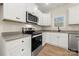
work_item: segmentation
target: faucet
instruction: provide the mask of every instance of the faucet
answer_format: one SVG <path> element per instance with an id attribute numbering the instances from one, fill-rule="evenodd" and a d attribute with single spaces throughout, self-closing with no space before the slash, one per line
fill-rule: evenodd
<path id="1" fill-rule="evenodd" d="M 58 32 L 60 32 L 61 31 L 58 25 Z"/>

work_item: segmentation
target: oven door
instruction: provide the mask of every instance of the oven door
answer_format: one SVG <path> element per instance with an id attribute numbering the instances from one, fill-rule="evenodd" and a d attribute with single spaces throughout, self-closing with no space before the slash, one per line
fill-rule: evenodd
<path id="1" fill-rule="evenodd" d="M 42 46 L 42 35 L 39 35 L 32 37 L 32 41 L 31 39 L 32 43 L 32 52 L 37 49 L 41 44 Z"/>

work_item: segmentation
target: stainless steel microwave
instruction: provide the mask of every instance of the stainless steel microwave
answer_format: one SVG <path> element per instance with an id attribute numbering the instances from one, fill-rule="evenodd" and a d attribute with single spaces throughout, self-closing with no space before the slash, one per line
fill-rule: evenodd
<path id="1" fill-rule="evenodd" d="M 26 22 L 32 23 L 36 23 L 36 25 L 38 21 L 38 17 L 28 12 L 26 12 Z"/>

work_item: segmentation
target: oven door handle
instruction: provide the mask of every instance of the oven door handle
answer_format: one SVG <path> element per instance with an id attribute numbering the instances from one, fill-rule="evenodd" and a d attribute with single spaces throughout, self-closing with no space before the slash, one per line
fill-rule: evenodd
<path id="1" fill-rule="evenodd" d="M 42 36 L 42 34 L 38 34 L 40 35 L 36 35 L 32 36 L 32 38 L 39 37 L 37 36 Z"/>

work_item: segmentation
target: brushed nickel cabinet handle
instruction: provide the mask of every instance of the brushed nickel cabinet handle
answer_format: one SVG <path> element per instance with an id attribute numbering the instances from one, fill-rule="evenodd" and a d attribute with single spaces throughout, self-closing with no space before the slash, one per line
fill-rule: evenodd
<path id="1" fill-rule="evenodd" d="M 21 19 L 18 17 L 16 17 L 16 19 Z"/>
<path id="2" fill-rule="evenodd" d="M 21 51 L 24 51 L 24 49 L 21 49 Z"/>
<path id="3" fill-rule="evenodd" d="M 22 44 L 24 42 L 22 39 Z"/>

